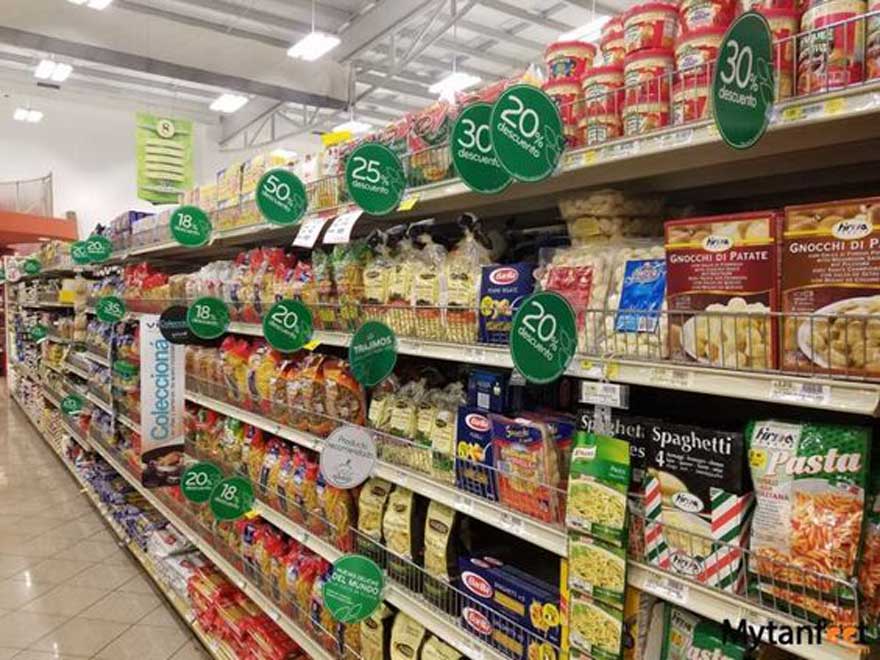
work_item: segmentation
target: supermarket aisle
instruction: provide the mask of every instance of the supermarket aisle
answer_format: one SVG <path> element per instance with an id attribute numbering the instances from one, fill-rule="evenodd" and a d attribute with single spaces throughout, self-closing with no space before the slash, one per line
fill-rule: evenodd
<path id="1" fill-rule="evenodd" d="M 115 538 L 86 499 L 80 494 L 78 485 L 7 395 L 5 381 L 0 381 L 0 568 L 0 660 L 38 660 L 94 658 L 105 660 L 201 660 L 208 657 L 162 596 L 152 590 L 151 583 L 124 549 L 117 547 Z"/>

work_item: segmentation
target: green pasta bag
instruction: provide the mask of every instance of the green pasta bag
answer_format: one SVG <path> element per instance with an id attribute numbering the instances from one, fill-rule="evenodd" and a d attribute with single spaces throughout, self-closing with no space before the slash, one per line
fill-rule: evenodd
<path id="1" fill-rule="evenodd" d="M 597 601 L 622 608 L 624 603 L 626 567 L 626 553 L 625 548 L 606 543 L 599 539 L 572 531 L 569 535 L 569 572 L 568 577 L 570 589 L 591 596 Z"/>
<path id="2" fill-rule="evenodd" d="M 666 610 L 663 645 L 661 651 L 660 660 L 700 660 L 704 659 L 737 660 L 744 660 L 746 656 L 746 647 L 728 632 L 726 636 L 720 625 L 676 606 L 668 605 Z"/>
<path id="3" fill-rule="evenodd" d="M 618 546 L 623 546 L 626 539 L 627 492 L 631 477 L 629 442 L 622 440 L 581 430 L 575 436 L 568 491 L 567 526 Z"/>

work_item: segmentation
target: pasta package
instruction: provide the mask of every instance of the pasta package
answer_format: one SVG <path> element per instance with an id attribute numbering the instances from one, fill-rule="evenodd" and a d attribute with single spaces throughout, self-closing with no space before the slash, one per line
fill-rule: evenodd
<path id="1" fill-rule="evenodd" d="M 361 489 L 358 500 L 358 526 L 357 544 L 359 552 L 377 561 L 379 560 L 382 554 L 380 546 L 382 542 L 382 523 L 392 486 L 389 482 L 377 477 L 371 477 Z"/>
<path id="2" fill-rule="evenodd" d="M 594 539 L 584 534 L 569 533 L 569 588 L 592 597 L 597 601 L 622 608 L 624 603 L 626 564 L 626 553 L 624 548 L 605 543 L 598 539 Z"/>
<path id="3" fill-rule="evenodd" d="M 465 657 L 454 648 L 432 635 L 428 639 L 422 648 L 420 656 L 420 660 L 464 660 Z"/>
<path id="4" fill-rule="evenodd" d="M 575 437 L 569 481 L 568 500 L 566 523 L 569 528 L 581 531 L 618 546 L 623 546 L 626 536 L 627 492 L 629 488 L 631 474 L 629 442 L 620 439 L 579 430 Z"/>
<path id="5" fill-rule="evenodd" d="M 391 633 L 390 660 L 416 660 L 419 656 L 427 635 L 425 627 L 404 613 L 398 612 L 394 620 Z"/>
<path id="6" fill-rule="evenodd" d="M 498 495 L 492 437 L 492 426 L 489 415 L 479 408 L 467 406 L 460 406 L 458 413 L 455 467 L 456 487 L 465 491 L 493 501 L 498 501 Z"/>
<path id="7" fill-rule="evenodd" d="M 677 606 L 667 605 L 665 612 L 663 643 L 660 654 L 660 660 L 691 660 L 695 658 L 709 658 L 720 657 L 726 660 L 744 660 L 747 656 L 745 646 L 738 642 L 736 638 L 718 624 Z"/>
<path id="8" fill-rule="evenodd" d="M 595 660 L 618 660 L 622 652 L 623 630 L 623 611 L 605 604 L 585 595 L 573 592 L 571 596 L 569 631 L 569 642 L 573 647 L 586 653 Z"/>
<path id="9" fill-rule="evenodd" d="M 829 373 L 872 378 L 880 374 L 880 262 L 880 197 L 791 207 L 786 208 L 782 244 L 782 308 L 784 316 L 782 363 L 783 368 L 814 373 Z"/>
<path id="10" fill-rule="evenodd" d="M 639 492 L 641 488 L 647 468 L 646 457 L 647 437 L 654 420 L 627 414 L 612 409 L 610 422 L 611 424 L 610 435 L 628 441 L 630 450 L 631 483 L 629 490 Z M 578 412 L 578 429 L 588 433 L 595 433 L 595 405 L 581 407 Z"/>
<path id="11" fill-rule="evenodd" d="M 780 223 L 777 212 L 771 211 L 670 221 L 665 224 L 665 241 L 671 358 L 676 360 L 693 362 L 725 368 L 766 370 L 776 368 L 776 325 L 769 313 L 777 311 Z"/>
<path id="12" fill-rule="evenodd" d="M 382 532 L 387 550 L 388 570 L 390 577 L 410 586 L 414 591 L 421 591 L 420 586 L 422 574 L 418 567 L 422 564 L 424 548 L 424 512 L 423 501 L 408 489 L 396 485 L 388 499 L 388 503 L 382 521 Z"/>
<path id="13" fill-rule="evenodd" d="M 805 589 L 836 594 L 835 600 L 851 600 L 855 595 L 839 582 L 816 577 L 824 575 L 846 581 L 855 574 L 860 547 L 870 458 L 870 428 L 860 427 L 761 420 L 748 423 L 747 432 L 749 459 L 757 500 L 751 535 L 751 549 L 755 559 L 748 566 L 760 581 L 772 579 L 774 586 L 794 585 L 801 594 Z"/>
<path id="14" fill-rule="evenodd" d="M 454 510 L 436 501 L 431 501 L 428 507 L 424 533 L 424 566 L 425 572 L 424 595 L 431 602 L 445 611 L 454 612 L 454 593 L 450 589 L 450 585 L 457 577 L 457 556 L 458 516 Z"/>
<path id="15" fill-rule="evenodd" d="M 361 655 L 362 660 L 384 660 L 388 656 L 391 643 L 391 635 L 394 612 L 383 601 L 372 614 L 360 623 Z"/>

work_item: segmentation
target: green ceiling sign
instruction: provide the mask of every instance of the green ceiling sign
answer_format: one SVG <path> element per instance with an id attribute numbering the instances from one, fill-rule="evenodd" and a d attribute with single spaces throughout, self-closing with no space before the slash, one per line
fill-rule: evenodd
<path id="1" fill-rule="evenodd" d="M 264 174 L 257 185 L 256 194 L 256 201 L 262 215 L 268 223 L 283 226 L 299 224 L 308 207 L 308 200 L 306 188 L 300 179 L 294 174 L 284 169 L 275 169 Z"/>
<path id="2" fill-rule="evenodd" d="M 225 333 L 230 323 L 230 316 L 227 306 L 219 299 L 211 297 L 204 297 L 195 301 L 189 308 L 187 314 L 187 324 L 192 333 L 201 339 L 214 339 Z"/>
<path id="3" fill-rule="evenodd" d="M 180 484 L 182 493 L 188 500 L 197 503 L 203 503 L 208 501 L 215 487 L 223 478 L 221 470 L 213 464 L 208 462 L 201 462 L 188 467 L 182 475 Z"/>
<path id="4" fill-rule="evenodd" d="M 574 312 L 566 299 L 555 292 L 540 292 L 527 297 L 520 305 L 513 320 L 510 342 L 510 351 L 515 367 L 530 382 L 540 384 L 553 382 L 563 374 L 574 356 L 577 346 L 576 322 Z"/>
<path id="5" fill-rule="evenodd" d="M 112 251 L 112 244 L 109 239 L 103 236 L 93 236 L 85 241 L 86 245 L 86 249 L 91 263 L 101 263 L 110 258 Z"/>
<path id="6" fill-rule="evenodd" d="M 480 102 L 466 107 L 460 114 L 453 127 L 450 143 L 452 158 L 458 175 L 467 186 L 477 192 L 489 194 L 501 192 L 509 186 L 512 180 L 509 174 L 500 164 L 493 150 L 491 124 L 492 104 Z"/>
<path id="7" fill-rule="evenodd" d="M 198 207 L 189 205 L 177 208 L 172 214 L 169 223 L 169 228 L 173 238 L 182 246 L 193 248 L 204 246 L 209 242 L 212 232 L 212 223 L 207 213 Z"/>
<path id="8" fill-rule="evenodd" d="M 249 481 L 241 477 L 232 477 L 218 481 L 210 493 L 209 502 L 209 507 L 217 520 L 234 520 L 242 517 L 251 510 L 255 499 L 253 489 Z"/>
<path id="9" fill-rule="evenodd" d="M 284 300 L 275 304 L 264 316 L 262 324 L 265 338 L 272 347 L 282 352 L 291 352 L 299 350 L 310 340 L 313 332 L 313 319 L 310 311 L 302 302 L 291 300 Z"/>
<path id="10" fill-rule="evenodd" d="M 24 274 L 31 276 L 36 275 L 40 273 L 42 267 L 40 261 L 36 259 L 27 259 L 24 263 L 23 268 Z"/>
<path id="11" fill-rule="evenodd" d="M 346 162 L 346 183 L 348 191 L 355 203 L 367 213 L 379 216 L 391 213 L 399 206 L 406 186 L 406 179 L 403 167 L 397 155 L 386 146 L 376 143 L 365 143 L 354 149 Z"/>
<path id="12" fill-rule="evenodd" d="M 106 323 L 116 323 L 124 318 L 126 311 L 126 307 L 124 301 L 115 296 L 107 296 L 98 300 L 96 307 L 96 315 L 99 320 Z"/>

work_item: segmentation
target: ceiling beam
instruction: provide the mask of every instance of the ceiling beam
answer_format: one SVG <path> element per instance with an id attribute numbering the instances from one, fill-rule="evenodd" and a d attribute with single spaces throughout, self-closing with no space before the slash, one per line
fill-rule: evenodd
<path id="1" fill-rule="evenodd" d="M 262 121 L 271 116 L 281 109 L 285 107 L 284 103 L 273 99 L 261 98 L 254 98 L 246 106 L 235 113 L 221 118 L 221 136 L 219 142 L 221 146 L 225 146 L 234 139 L 257 123 Z"/>
<path id="2" fill-rule="evenodd" d="M 485 37 L 490 37 L 507 42 L 508 44 L 535 51 L 541 53 L 547 45 L 544 43 L 520 37 L 506 30 L 497 29 L 487 25 L 482 25 L 473 21 L 463 20 L 457 22 L 458 27 Z"/>
<path id="3" fill-rule="evenodd" d="M 549 30 L 560 32 L 564 32 L 570 30 L 572 26 L 547 16 L 542 13 L 534 12 L 523 9 L 515 5 L 499 0 L 481 0 L 480 4 L 485 7 L 489 8 L 513 17 L 539 25 Z"/>
<path id="4" fill-rule="evenodd" d="M 173 0 L 177 3 L 207 10 L 243 21 L 254 22 L 287 30 L 298 35 L 304 35 L 311 32 L 311 23 L 294 19 L 274 13 L 260 10 L 252 6 L 257 3 L 237 4 L 224 0 Z M 316 28 L 319 30 L 333 32 L 334 28 L 328 25 L 322 25 L 316 21 Z"/>
<path id="5" fill-rule="evenodd" d="M 526 66 L 526 63 L 519 61 L 512 57 L 496 53 L 491 52 L 488 47 L 477 48 L 466 45 L 448 38 L 441 38 L 436 41 L 437 45 L 449 50 L 458 55 L 464 54 L 476 58 L 495 63 L 510 69 Z"/>
<path id="6" fill-rule="evenodd" d="M 427 91 L 427 86 L 413 83 L 409 83 L 398 80 L 386 78 L 382 76 L 369 73 L 362 73 L 357 75 L 357 81 L 364 84 L 397 92 L 411 96 L 432 100 L 435 100 L 434 96 Z"/>
<path id="7" fill-rule="evenodd" d="M 622 11 L 602 2 L 594 2 L 594 0 L 564 0 L 562 1 L 572 6 L 589 10 L 594 10 L 598 13 L 606 14 L 614 16 Z"/>
<path id="8" fill-rule="evenodd" d="M 348 27 L 340 35 L 342 42 L 334 52 L 334 58 L 341 62 L 347 61 L 370 47 L 426 8 L 432 5 L 432 0 L 385 0 L 366 13 L 353 20 Z"/>

